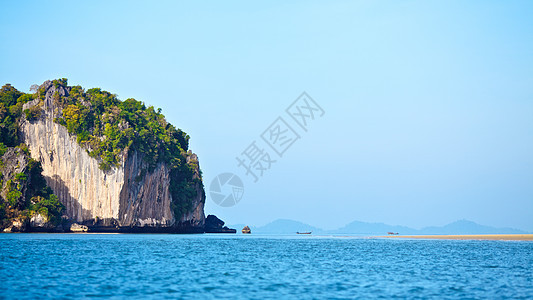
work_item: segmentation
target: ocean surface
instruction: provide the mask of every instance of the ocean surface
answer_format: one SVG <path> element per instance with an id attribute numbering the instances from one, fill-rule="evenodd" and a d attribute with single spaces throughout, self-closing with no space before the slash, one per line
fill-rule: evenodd
<path id="1" fill-rule="evenodd" d="M 0 234 L 0 298 L 11 299 L 60 298 L 172 299 L 179 298 L 194 299 L 213 298 L 252 299 L 275 298 L 280 299 L 323 298 L 480 298 L 533 298 L 533 242 L 509 241 L 472 241 L 373 239 L 361 237 L 237 235 L 89 234 Z"/>

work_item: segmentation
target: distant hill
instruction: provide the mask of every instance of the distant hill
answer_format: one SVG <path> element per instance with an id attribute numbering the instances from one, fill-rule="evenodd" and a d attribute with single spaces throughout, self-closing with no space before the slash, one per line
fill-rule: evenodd
<path id="1" fill-rule="evenodd" d="M 299 232 L 311 231 L 314 233 L 320 233 L 324 231 L 319 228 L 297 221 L 285 219 L 279 219 L 260 227 L 256 227 L 252 226 L 252 233 L 270 233 L 285 234 L 289 234 Z"/>
<path id="2" fill-rule="evenodd" d="M 286 219 L 278 219 L 266 225 L 258 227 L 249 225 L 253 233 L 289 234 L 298 232 L 311 231 L 315 234 L 357 234 L 380 235 L 385 235 L 389 232 L 394 232 L 402 235 L 419 234 L 512 234 L 520 234 L 529 233 L 518 229 L 508 228 L 497 228 L 478 224 L 468 220 L 459 220 L 443 226 L 436 226 L 426 227 L 419 230 L 405 226 L 393 225 L 382 223 L 375 223 L 356 221 L 350 223 L 338 229 L 332 230 L 323 230 L 314 226 L 297 221 Z M 238 233 L 246 224 L 236 224 L 234 225 L 228 225 L 228 227 L 237 229 Z"/>
<path id="3" fill-rule="evenodd" d="M 459 220 L 443 226 L 436 226 L 426 227 L 419 230 L 404 226 L 390 225 L 382 223 L 371 223 L 355 221 L 337 230 L 329 231 L 330 233 L 361 234 L 385 234 L 388 232 L 393 232 L 401 234 L 481 234 L 495 234 L 499 233 L 504 234 L 522 234 L 527 232 L 521 230 L 510 228 L 497 228 L 478 224 L 474 222 L 466 220 Z"/>
<path id="4" fill-rule="evenodd" d="M 446 225 L 441 227 L 426 227 L 418 231 L 419 234 L 500 234 L 523 234 L 527 232 L 521 230 L 510 228 L 497 228 L 478 224 L 474 222 L 467 220 L 459 220 Z"/>
<path id="5" fill-rule="evenodd" d="M 328 231 L 328 233 L 341 234 L 387 234 L 387 232 L 393 232 L 403 234 L 415 234 L 419 232 L 415 229 L 409 228 L 409 227 L 394 225 L 390 225 L 383 223 L 370 223 L 358 221 L 354 221 L 341 228 L 334 230 Z"/>

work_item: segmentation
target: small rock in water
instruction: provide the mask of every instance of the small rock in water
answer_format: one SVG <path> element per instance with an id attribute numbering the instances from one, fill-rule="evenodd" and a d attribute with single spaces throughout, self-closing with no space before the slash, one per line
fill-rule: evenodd
<path id="1" fill-rule="evenodd" d="M 70 231 L 73 232 L 86 232 L 88 231 L 88 227 L 84 225 L 81 225 L 77 223 L 73 223 L 70 227 Z"/>
<path id="2" fill-rule="evenodd" d="M 225 222 L 221 220 L 217 217 L 214 215 L 208 215 L 205 221 L 204 232 L 207 233 L 236 233 L 235 229 L 228 228 L 227 226 L 224 226 Z"/>

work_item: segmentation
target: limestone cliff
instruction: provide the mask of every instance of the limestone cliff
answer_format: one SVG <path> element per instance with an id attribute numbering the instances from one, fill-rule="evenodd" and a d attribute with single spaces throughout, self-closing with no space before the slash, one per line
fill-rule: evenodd
<path id="1" fill-rule="evenodd" d="M 102 228 L 162 228 L 184 230 L 202 230 L 205 220 L 204 211 L 205 193 L 201 184 L 196 183 L 195 192 L 186 211 L 177 217 L 172 207 L 173 203 L 172 195 L 169 189 L 171 179 L 170 174 L 171 170 L 165 163 L 161 162 L 150 168 L 140 152 L 128 148 L 121 152 L 117 163 L 106 170 L 102 170 L 100 158 L 90 156 L 88 147 L 81 146 L 76 137 L 68 131 L 66 127 L 58 123 L 56 118 L 61 117 L 63 108 L 57 104 L 57 97 L 67 97 L 72 87 L 53 84 L 49 80 L 41 86 L 41 97 L 25 104 L 23 109 L 41 108 L 37 117 L 31 120 L 23 118 L 20 125 L 22 138 L 27 145 L 33 158 L 41 162 L 44 176 L 47 183 L 66 208 L 66 217 L 75 222 Z M 198 179 L 200 173 L 196 155 L 189 152 L 185 161 L 196 167 L 195 175 Z"/>
<path id="2" fill-rule="evenodd" d="M 41 173 L 42 171 L 40 163 L 30 158 L 29 151 L 24 144 L 16 147 L 10 147 L 2 149 L 3 155 L 0 156 L 0 231 L 7 232 L 43 231 L 61 231 L 61 216 L 64 211 L 64 207 L 52 193 Z"/>

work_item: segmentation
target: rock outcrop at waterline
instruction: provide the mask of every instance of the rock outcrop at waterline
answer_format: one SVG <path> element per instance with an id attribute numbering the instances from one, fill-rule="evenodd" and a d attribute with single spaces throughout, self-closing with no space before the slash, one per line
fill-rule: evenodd
<path id="1" fill-rule="evenodd" d="M 117 164 L 102 169 L 102 160 L 97 157 L 91 157 L 89 146 L 80 145 L 79 140 L 63 125 L 59 124 L 58 119 L 62 117 L 65 107 L 58 104 L 58 99 L 69 96 L 72 87 L 47 81 L 39 89 L 40 97 L 23 105 L 23 111 L 39 111 L 34 118 L 22 117 L 19 124 L 21 140 L 27 145 L 32 158 L 40 162 L 42 166 L 42 174 L 46 181 L 65 208 L 63 218 L 69 222 L 87 226 L 90 231 L 155 232 L 204 232 L 205 217 L 204 212 L 205 195 L 197 156 L 190 151 L 182 153 L 183 163 L 193 170 L 189 185 L 182 200 L 173 199 L 171 189 L 171 169 L 168 164 L 160 161 L 151 165 L 147 163 L 142 153 L 128 146 L 118 157 Z M 84 101 L 83 105 L 90 107 L 91 103 Z M 119 124 L 127 129 L 127 124 Z"/>
<path id="2" fill-rule="evenodd" d="M 227 227 L 228 226 L 224 226 L 225 222 L 221 220 L 217 217 L 214 215 L 208 215 L 205 221 L 205 232 L 208 233 L 236 233 L 236 229 L 232 229 Z"/>

